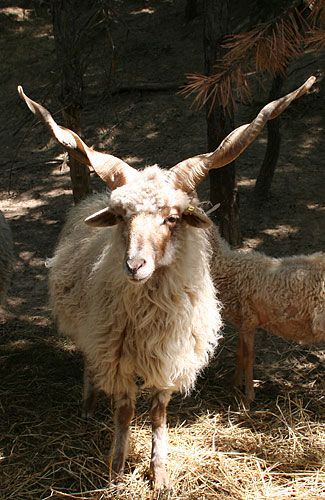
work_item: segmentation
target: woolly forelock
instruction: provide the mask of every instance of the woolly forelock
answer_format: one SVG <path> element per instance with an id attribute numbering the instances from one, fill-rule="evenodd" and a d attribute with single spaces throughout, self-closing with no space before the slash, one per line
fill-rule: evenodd
<path id="1" fill-rule="evenodd" d="M 188 207 L 189 201 L 194 201 L 194 199 L 184 192 L 178 189 L 173 188 L 169 180 L 167 172 L 161 169 L 156 165 L 147 168 L 141 172 L 141 176 L 135 181 L 118 188 L 112 192 L 110 200 L 110 207 L 113 209 L 123 208 L 127 215 L 143 212 L 154 213 L 165 207 L 178 207 L 183 211 Z"/>

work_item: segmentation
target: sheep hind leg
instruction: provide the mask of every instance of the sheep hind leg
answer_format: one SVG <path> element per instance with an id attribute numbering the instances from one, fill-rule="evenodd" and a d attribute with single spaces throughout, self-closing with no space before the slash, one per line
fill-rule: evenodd
<path id="1" fill-rule="evenodd" d="M 155 393 L 152 400 L 151 414 L 152 432 L 152 447 L 150 467 L 150 474 L 153 484 L 155 490 L 163 490 L 168 488 L 169 480 L 166 468 L 167 460 L 168 438 L 166 421 L 167 417 L 167 406 L 171 397 L 171 391 L 160 391 Z"/>
<path id="2" fill-rule="evenodd" d="M 239 331 L 238 343 L 237 347 L 236 360 L 236 366 L 235 373 L 233 378 L 233 382 L 236 387 L 242 387 L 244 380 L 243 376 L 244 374 L 244 351 L 242 335 L 241 331 Z"/>
<path id="3" fill-rule="evenodd" d="M 97 400 L 97 396 L 98 392 L 92 381 L 92 378 L 89 373 L 87 369 L 84 369 L 83 384 L 83 390 L 82 413 L 82 418 L 86 419 L 93 418 Z"/>
<path id="4" fill-rule="evenodd" d="M 112 474 L 113 478 L 122 474 L 124 470 L 125 462 L 128 450 L 129 427 L 134 414 L 135 402 L 135 398 L 126 393 L 115 395 L 115 429 L 112 450 L 111 448 L 110 471 Z"/>

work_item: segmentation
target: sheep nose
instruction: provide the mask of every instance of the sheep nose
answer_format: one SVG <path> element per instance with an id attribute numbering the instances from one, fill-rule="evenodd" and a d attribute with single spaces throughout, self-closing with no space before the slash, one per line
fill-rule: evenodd
<path id="1" fill-rule="evenodd" d="M 133 259 L 127 259 L 126 262 L 126 267 L 128 272 L 133 275 L 142 267 L 144 266 L 146 262 L 145 259 L 135 258 L 131 258 Z"/>

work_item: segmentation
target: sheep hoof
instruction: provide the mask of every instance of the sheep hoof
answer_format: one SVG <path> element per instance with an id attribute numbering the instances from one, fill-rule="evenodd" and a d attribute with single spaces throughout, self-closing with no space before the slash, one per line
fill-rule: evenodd
<path id="1" fill-rule="evenodd" d="M 82 419 L 86 421 L 87 422 L 88 422 L 94 418 L 94 412 L 92 411 L 88 411 L 84 409 L 82 411 L 81 417 L 82 415 Z"/>
<path id="2" fill-rule="evenodd" d="M 248 412 L 251 408 L 251 404 L 253 403 L 255 398 L 254 395 L 254 391 L 251 393 L 247 393 L 247 391 L 244 397 L 243 395 L 242 401 L 243 409 Z"/>
<path id="3" fill-rule="evenodd" d="M 153 498 L 156 500 L 164 500 L 170 498 L 171 489 L 166 487 L 159 489 L 155 488 Z"/>
<path id="4" fill-rule="evenodd" d="M 90 397 L 85 399 L 84 399 L 82 403 L 82 418 L 87 421 L 93 419 L 95 414 L 96 399 L 94 397 Z"/>
<path id="5" fill-rule="evenodd" d="M 151 481 L 152 487 L 158 496 L 154 498 L 164 498 L 167 493 L 170 492 L 170 488 L 169 477 L 166 471 L 165 467 L 162 466 L 150 467 L 150 473 L 149 473 Z"/>
<path id="6" fill-rule="evenodd" d="M 109 471 L 112 481 L 117 482 L 121 480 L 124 474 L 125 462 L 125 454 L 121 451 L 114 450 L 114 451 L 113 455 L 109 458 Z"/>
<path id="7" fill-rule="evenodd" d="M 83 420 L 88 421 L 94 418 L 94 407 L 87 404 L 87 401 L 84 401 L 82 407 L 82 412 L 81 414 Z"/>
<path id="8" fill-rule="evenodd" d="M 249 389 L 247 389 L 246 392 L 246 399 L 248 404 L 252 403 L 254 401 L 255 397 L 255 393 L 253 388 Z"/>

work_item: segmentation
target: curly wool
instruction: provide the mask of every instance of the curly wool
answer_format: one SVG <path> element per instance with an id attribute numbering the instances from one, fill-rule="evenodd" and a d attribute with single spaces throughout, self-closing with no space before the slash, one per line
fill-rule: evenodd
<path id="1" fill-rule="evenodd" d="M 114 209 L 123 209 L 127 215 L 142 212 L 147 212 L 154 213 L 165 207 L 170 207 L 177 206 L 184 211 L 189 203 L 189 196 L 184 192 L 180 190 L 171 189 L 170 185 L 166 176 L 166 172 L 163 172 L 156 164 L 145 169 L 139 179 L 131 184 L 128 184 L 112 192 L 110 199 L 110 206 Z M 151 188 L 154 181 L 155 189 Z"/>
<path id="2" fill-rule="evenodd" d="M 193 386 L 200 370 L 206 365 L 220 338 L 221 320 L 220 313 L 221 305 L 217 299 L 210 273 L 211 250 L 208 231 L 194 228 L 183 222 L 177 233 L 177 242 L 172 264 L 158 268 L 146 283 L 138 285 L 129 282 L 123 270 L 124 249 L 120 227 L 94 228 L 84 225 L 84 218 L 106 206 L 122 207 L 130 212 L 147 211 L 152 212 L 164 206 L 179 206 L 183 209 L 196 199 L 178 190 L 172 189 L 166 181 L 166 177 L 158 167 L 150 167 L 144 171 L 141 181 L 117 189 L 110 195 L 93 195 L 72 210 L 63 231 L 51 264 L 50 275 L 50 302 L 61 332 L 73 338 L 86 357 L 97 387 L 109 394 L 120 392 L 135 393 L 135 378 L 140 376 L 145 387 L 150 387 L 188 392 Z"/>
<path id="3" fill-rule="evenodd" d="M 253 329 L 262 328 L 278 336 L 304 344 L 318 343 L 325 340 L 325 253 L 318 253 L 280 258 L 273 258 L 255 251 L 232 250 L 229 246 L 220 236 L 216 228 L 213 235 L 213 247 L 214 253 L 212 267 L 213 278 L 223 305 L 223 317 L 238 328 L 242 327 L 244 323 Z"/>

